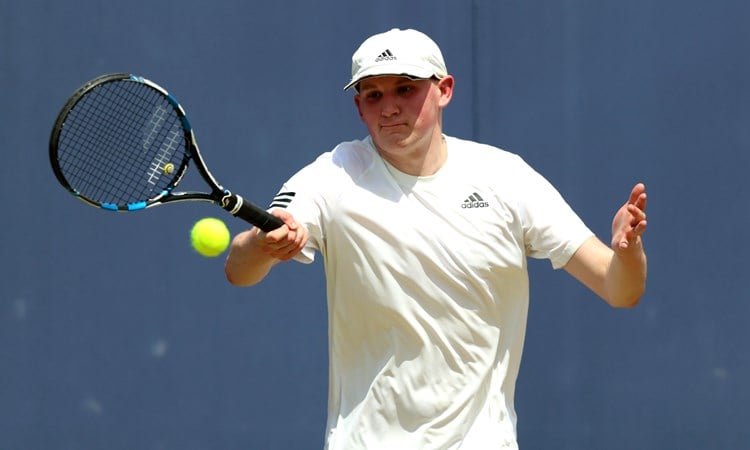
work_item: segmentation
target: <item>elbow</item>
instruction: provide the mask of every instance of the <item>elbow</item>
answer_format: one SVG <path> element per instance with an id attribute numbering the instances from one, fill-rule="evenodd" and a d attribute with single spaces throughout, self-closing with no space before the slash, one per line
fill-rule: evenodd
<path id="1" fill-rule="evenodd" d="M 243 279 L 239 279 L 229 274 L 226 274 L 226 278 L 229 284 L 236 287 L 250 287 L 258 284 L 260 280 Z"/>
<path id="2" fill-rule="evenodd" d="M 645 292 L 645 285 L 640 287 L 636 290 L 632 292 L 624 293 L 620 295 L 615 296 L 611 296 L 607 299 L 607 303 L 611 306 L 615 308 L 621 308 L 625 309 L 632 308 L 638 305 L 642 297 Z"/>
<path id="3" fill-rule="evenodd" d="M 229 284 L 233 286 L 244 286 L 243 284 L 239 282 L 239 281 L 232 272 L 232 271 L 225 267 L 225 271 L 224 269 L 226 279 Z"/>
<path id="4" fill-rule="evenodd" d="M 229 265 L 225 265 L 224 271 L 226 279 L 230 285 L 238 287 L 249 287 L 256 284 L 261 280 L 256 280 L 251 278 L 247 276 L 242 276 L 232 269 Z"/>
<path id="5" fill-rule="evenodd" d="M 270 271 L 273 261 L 269 266 L 246 267 L 231 263 L 229 260 L 225 265 L 224 270 L 226 279 L 231 285 L 239 287 L 248 287 L 256 285 L 262 281 Z"/>
<path id="6" fill-rule="evenodd" d="M 610 302 L 610 305 L 615 308 L 619 308 L 626 309 L 632 308 L 638 305 L 640 301 L 641 296 L 628 297 L 630 298 L 621 299 L 616 302 Z"/>

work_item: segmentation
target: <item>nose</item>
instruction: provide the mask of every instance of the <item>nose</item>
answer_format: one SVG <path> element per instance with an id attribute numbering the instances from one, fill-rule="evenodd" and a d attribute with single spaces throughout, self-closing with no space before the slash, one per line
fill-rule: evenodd
<path id="1" fill-rule="evenodd" d="M 395 97 L 391 95 L 385 95 L 381 101 L 381 115 L 384 117 L 390 117 L 398 114 L 400 110 L 398 103 Z"/>

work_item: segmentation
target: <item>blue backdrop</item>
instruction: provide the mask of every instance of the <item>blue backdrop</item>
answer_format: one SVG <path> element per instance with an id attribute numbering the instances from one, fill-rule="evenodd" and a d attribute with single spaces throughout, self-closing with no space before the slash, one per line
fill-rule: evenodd
<path id="1" fill-rule="evenodd" d="M 650 266 L 648 292 L 635 310 L 612 310 L 547 262 L 531 262 L 532 296 L 527 339 L 517 396 L 520 442 L 523 449 L 736 449 L 750 446 L 749 292 L 746 280 L 749 224 L 747 174 L 750 150 L 750 3 L 743 0 L 613 0 L 333 1 L 101 1 L 0 0 L 0 138 L 1 252 L 0 315 L 0 449 L 148 449 L 321 449 L 326 412 L 327 360 L 325 289 L 321 265 L 282 264 L 260 287 L 232 288 L 223 279 L 223 258 L 205 259 L 191 251 L 187 238 L 192 223 L 208 214 L 224 218 L 234 234 L 245 225 L 210 205 L 177 205 L 131 214 L 108 213 L 77 202 L 56 184 L 48 164 L 47 147 L 51 124 L 68 95 L 83 82 L 105 72 L 132 71 L 165 85 L 186 106 L 209 166 L 223 184 L 259 202 L 267 203 L 288 176 L 336 143 L 365 135 L 349 94 L 340 90 L 349 78 L 350 55 L 366 36 L 395 27 L 415 27 L 430 34 L 441 46 L 458 88 L 445 117 L 448 134 L 484 141 L 520 154 L 553 182 L 596 233 L 609 242 L 611 217 L 637 181 L 645 181 L 650 197 L 646 241 Z"/>

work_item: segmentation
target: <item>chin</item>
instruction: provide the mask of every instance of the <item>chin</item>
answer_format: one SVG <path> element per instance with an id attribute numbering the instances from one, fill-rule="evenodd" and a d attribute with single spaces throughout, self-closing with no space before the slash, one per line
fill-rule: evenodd
<path id="1" fill-rule="evenodd" d="M 381 133 L 377 142 L 380 148 L 391 148 L 395 149 L 408 147 L 412 142 L 411 135 L 407 133 L 400 133 L 392 132 L 390 133 Z"/>

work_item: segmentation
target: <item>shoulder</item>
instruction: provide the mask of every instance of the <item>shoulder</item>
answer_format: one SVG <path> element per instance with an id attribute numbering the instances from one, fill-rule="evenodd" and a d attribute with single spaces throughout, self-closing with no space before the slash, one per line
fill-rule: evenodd
<path id="1" fill-rule="evenodd" d="M 496 179 L 512 178 L 521 177 L 533 169 L 517 154 L 491 145 L 454 137 L 446 136 L 450 151 L 450 157 L 461 167 L 478 175 L 485 174 Z"/>
<path id="2" fill-rule="evenodd" d="M 333 150 L 321 154 L 311 163 L 302 169 L 299 173 L 310 172 L 323 176 L 340 176 L 344 175 L 355 178 L 360 174 L 368 170 L 374 162 L 374 151 L 366 138 L 365 140 L 356 140 L 339 143 Z"/>
<path id="3" fill-rule="evenodd" d="M 312 195 L 316 193 L 321 194 L 341 191 L 344 187 L 355 183 L 361 178 L 363 174 L 369 171 L 375 161 L 375 151 L 367 139 L 343 142 L 331 150 L 321 154 L 314 160 L 299 170 L 287 181 L 282 189 L 294 191 L 304 191 Z"/>
<path id="4" fill-rule="evenodd" d="M 449 158 L 453 160 L 452 165 L 455 169 L 456 176 L 470 183 L 480 189 L 486 189 L 485 193 L 492 193 L 496 200 L 506 204 L 517 210 L 525 209 L 530 204 L 538 205 L 556 199 L 559 195 L 556 190 L 547 179 L 530 165 L 519 155 L 494 146 L 471 141 L 454 138 L 450 138 L 449 145 L 450 151 Z"/>

